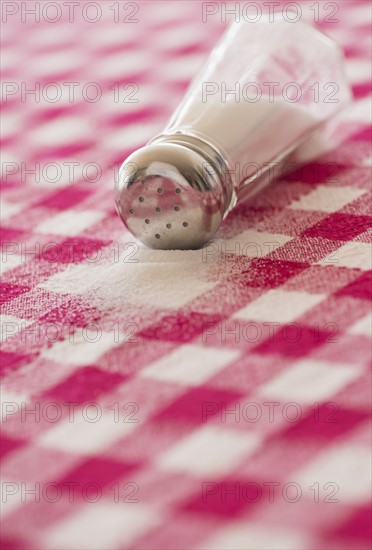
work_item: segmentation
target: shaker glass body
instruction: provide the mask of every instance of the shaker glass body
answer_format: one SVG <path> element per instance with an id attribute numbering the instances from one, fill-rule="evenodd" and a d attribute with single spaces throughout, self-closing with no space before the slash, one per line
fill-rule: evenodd
<path id="1" fill-rule="evenodd" d="M 225 160 L 234 178 L 235 188 L 258 172 L 262 173 L 268 164 L 284 157 L 297 147 L 315 128 L 333 115 L 351 98 L 343 71 L 342 54 L 336 43 L 307 22 L 285 20 L 281 13 L 276 13 L 274 21 L 269 13 L 256 23 L 244 21 L 232 24 L 192 83 L 184 98 L 165 129 L 162 135 L 179 133 L 196 137 L 216 148 Z"/>
<path id="2" fill-rule="evenodd" d="M 278 14 L 268 14 L 255 23 L 244 21 L 233 23 L 221 39 L 190 86 L 179 106 L 161 134 L 157 135 L 145 146 L 135 152 L 123 163 L 116 188 L 116 204 L 119 215 L 131 233 L 144 243 L 154 248 L 197 248 L 213 237 L 222 221 L 237 203 L 259 190 L 269 182 L 267 175 L 273 165 L 282 165 L 286 158 L 322 124 L 335 114 L 350 99 L 350 92 L 343 72 L 342 53 L 334 41 L 304 21 L 290 22 Z"/>

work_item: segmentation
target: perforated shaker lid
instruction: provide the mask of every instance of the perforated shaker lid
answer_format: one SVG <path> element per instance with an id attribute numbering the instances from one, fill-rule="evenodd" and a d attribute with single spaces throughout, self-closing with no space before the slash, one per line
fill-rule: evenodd
<path id="1" fill-rule="evenodd" d="M 116 204 L 118 212 L 124 224 L 135 237 L 149 247 L 160 249 L 190 249 L 199 248 L 214 235 L 220 225 L 231 197 L 231 193 L 226 183 L 226 176 L 214 160 L 184 145 L 163 142 L 151 144 L 136 151 L 123 163 L 116 186 Z"/>

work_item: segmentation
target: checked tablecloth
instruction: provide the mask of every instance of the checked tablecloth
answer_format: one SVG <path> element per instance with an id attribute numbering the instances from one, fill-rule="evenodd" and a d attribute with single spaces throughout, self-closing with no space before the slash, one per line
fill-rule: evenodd
<path id="1" fill-rule="evenodd" d="M 162 129 L 195 73 L 225 27 L 224 3 L 180 2 L 108 2 L 2 2 L 2 254 L 2 548 L 9 550 L 147 549 L 366 550 L 370 548 L 370 301 L 370 93 L 370 2 L 364 1 L 297 3 L 303 13 L 339 42 L 346 55 L 346 69 L 356 101 L 334 121 L 314 158 L 288 177 L 281 177 L 249 204 L 243 204 L 227 218 L 212 244 L 200 251 L 152 251 L 136 243 L 120 222 L 113 205 L 113 182 L 122 159 Z"/>

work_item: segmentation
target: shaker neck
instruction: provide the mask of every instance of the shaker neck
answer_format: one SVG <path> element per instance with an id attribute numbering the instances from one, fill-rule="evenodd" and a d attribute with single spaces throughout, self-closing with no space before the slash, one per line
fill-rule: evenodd
<path id="1" fill-rule="evenodd" d="M 232 163 L 226 154 L 222 154 L 222 152 L 213 145 L 204 139 L 178 131 L 173 134 L 159 134 L 149 141 L 147 145 L 152 145 L 165 143 L 170 144 L 176 144 L 186 147 L 200 155 L 205 161 L 205 170 L 211 170 L 217 175 L 220 182 L 225 200 L 225 208 L 224 219 L 236 204 L 237 200 L 237 191 L 239 184 L 233 176 Z"/>

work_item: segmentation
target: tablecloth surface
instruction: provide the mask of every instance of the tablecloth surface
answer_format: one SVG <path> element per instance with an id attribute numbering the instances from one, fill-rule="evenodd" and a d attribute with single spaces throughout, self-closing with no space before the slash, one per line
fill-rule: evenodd
<path id="1" fill-rule="evenodd" d="M 122 159 L 162 129 L 201 63 L 225 28 L 220 3 L 209 3 L 207 20 L 201 2 L 29 2 L 3 2 L 2 47 L 3 103 L 2 126 L 2 412 L 2 544 L 4 549 L 124 549 L 365 550 L 370 547 L 370 232 L 370 3 L 363 1 L 300 4 L 304 17 L 313 19 L 343 47 L 355 102 L 335 119 L 315 159 L 278 180 L 249 204 L 241 204 L 224 222 L 212 245 L 197 251 L 152 251 L 137 243 L 120 222 L 113 203 L 113 182 Z"/>

